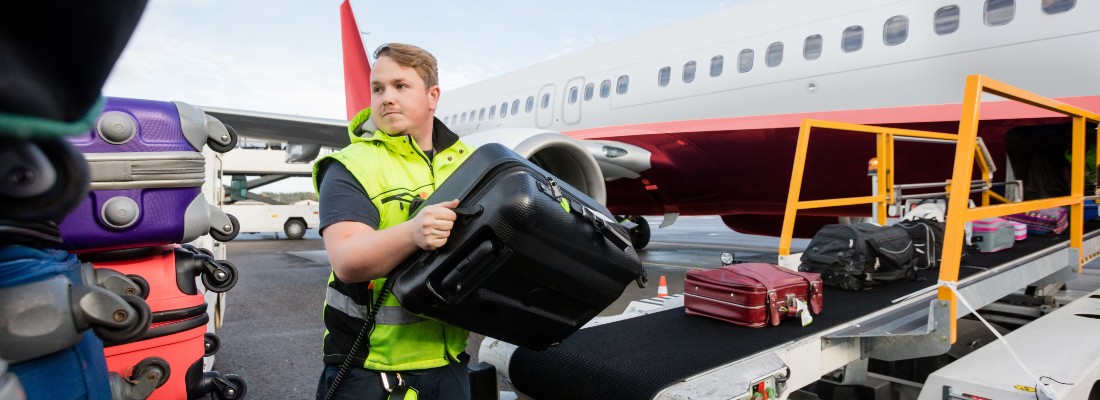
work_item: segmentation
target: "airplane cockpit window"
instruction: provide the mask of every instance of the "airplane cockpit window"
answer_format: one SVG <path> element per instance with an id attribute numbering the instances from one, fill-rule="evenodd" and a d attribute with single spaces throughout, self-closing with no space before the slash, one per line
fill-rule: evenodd
<path id="1" fill-rule="evenodd" d="M 852 52 L 860 50 L 862 48 L 863 40 L 863 27 L 856 25 L 858 26 L 852 26 L 845 29 L 842 36 L 842 50 L 845 52 Z"/>
<path id="2" fill-rule="evenodd" d="M 610 89 L 611 81 L 608 79 L 601 82 L 600 93 L 600 98 L 606 98 L 608 97 L 610 93 Z"/>
<path id="3" fill-rule="evenodd" d="M 959 28 L 960 12 L 959 6 L 953 5 L 939 8 L 935 13 L 934 24 L 935 33 L 942 35 L 953 33 Z"/>
<path id="4" fill-rule="evenodd" d="M 511 110 L 511 114 L 516 116 L 519 112 L 519 106 L 520 102 L 517 98 L 512 103 Z M 530 111 L 529 109 L 528 112 Z"/>
<path id="5" fill-rule="evenodd" d="M 822 51 L 823 41 L 823 36 L 819 34 L 806 37 L 804 44 L 804 50 L 803 55 L 806 60 L 814 60 L 820 57 Z"/>
<path id="6" fill-rule="evenodd" d="M 745 73 L 750 71 L 753 67 L 754 51 L 751 49 L 744 49 L 739 53 L 738 60 L 738 68 L 740 73 Z"/>
<path id="7" fill-rule="evenodd" d="M 574 104 L 578 101 L 579 97 L 579 88 L 575 86 L 569 89 L 568 100 L 569 105 Z"/>
<path id="8" fill-rule="evenodd" d="M 585 87 L 584 99 L 585 101 L 589 101 L 593 98 L 594 92 L 594 83 L 589 82 Z"/>
<path id="9" fill-rule="evenodd" d="M 1014 19 L 1015 7 L 1015 0 L 986 0 L 985 5 L 984 20 L 986 25 L 991 26 L 999 26 L 1004 25 L 1010 22 Z"/>
<path id="10" fill-rule="evenodd" d="M 508 104 L 510 104 L 506 101 L 501 104 L 500 109 L 500 118 L 505 118 L 508 114 Z"/>
<path id="11" fill-rule="evenodd" d="M 783 58 L 783 54 L 784 46 L 782 42 L 777 42 L 770 44 L 767 50 L 765 59 L 767 67 L 775 67 L 781 64 Z"/>
<path id="12" fill-rule="evenodd" d="M 906 41 L 908 35 L 909 23 L 909 19 L 905 16 L 901 16 L 900 15 L 888 19 L 884 25 L 883 39 L 885 44 L 889 46 L 900 44 Z"/>
<path id="13" fill-rule="evenodd" d="M 618 78 L 617 83 L 616 93 L 621 95 L 627 93 L 629 84 L 629 75 L 623 75 Z"/>
<path id="14" fill-rule="evenodd" d="M 1075 7 L 1076 3 L 1076 0 L 1042 0 L 1042 9 L 1044 13 L 1050 14 L 1054 14 L 1063 12 L 1068 11 Z"/>
<path id="15" fill-rule="evenodd" d="M 526 99 L 525 112 L 529 113 L 533 111 L 534 107 L 534 96 L 530 96 Z"/>
<path id="16" fill-rule="evenodd" d="M 658 83 L 659 87 L 665 87 L 670 83 L 671 67 L 667 66 L 660 69 L 658 75 Z"/>
<path id="17" fill-rule="evenodd" d="M 711 60 L 710 73 L 710 77 L 716 77 L 721 75 L 723 69 L 724 59 L 723 55 L 713 56 Z"/>
<path id="18" fill-rule="evenodd" d="M 550 103 L 550 93 L 546 93 L 542 96 L 540 108 L 545 109 L 549 107 Z"/>
<path id="19" fill-rule="evenodd" d="M 684 83 L 690 83 L 694 80 L 696 69 L 696 61 L 690 61 L 685 63 L 682 75 L 682 79 Z"/>
<path id="20" fill-rule="evenodd" d="M 486 110 L 485 108 L 481 108 L 478 118 L 478 121 L 484 121 L 486 112 Z"/>
<path id="21" fill-rule="evenodd" d="M 491 120 L 495 118 L 497 109 L 496 110 L 497 106 L 495 105 L 494 105 L 490 107 L 488 114 L 488 118 Z"/>

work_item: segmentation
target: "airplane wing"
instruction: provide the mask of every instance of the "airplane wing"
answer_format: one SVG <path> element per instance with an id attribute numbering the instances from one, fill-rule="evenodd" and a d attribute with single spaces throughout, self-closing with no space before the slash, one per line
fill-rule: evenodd
<path id="1" fill-rule="evenodd" d="M 212 107 L 200 107 L 207 113 L 213 116 L 222 122 L 233 127 L 241 137 L 275 140 L 294 143 L 309 144 L 318 144 L 326 147 L 337 148 L 342 148 L 350 143 L 347 131 L 347 121 L 335 119 L 327 119 L 227 109 Z"/>

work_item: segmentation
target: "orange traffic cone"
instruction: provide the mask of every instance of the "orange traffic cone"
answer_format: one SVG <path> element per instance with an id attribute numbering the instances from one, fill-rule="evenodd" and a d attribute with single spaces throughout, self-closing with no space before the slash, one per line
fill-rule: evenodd
<path id="1" fill-rule="evenodd" d="M 658 298 L 665 297 L 669 296 L 668 288 L 666 278 L 665 276 L 660 276 L 659 284 L 657 296 Z"/>

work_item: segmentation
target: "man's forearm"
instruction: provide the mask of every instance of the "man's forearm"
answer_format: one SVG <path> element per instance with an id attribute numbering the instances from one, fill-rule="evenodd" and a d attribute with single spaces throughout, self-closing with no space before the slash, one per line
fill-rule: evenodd
<path id="1" fill-rule="evenodd" d="M 410 237 L 408 222 L 377 231 L 373 230 L 360 231 L 343 239 L 335 249 L 330 249 L 329 257 L 335 274 L 342 281 L 348 283 L 354 283 L 372 280 L 386 275 L 402 261 L 419 249 Z"/>

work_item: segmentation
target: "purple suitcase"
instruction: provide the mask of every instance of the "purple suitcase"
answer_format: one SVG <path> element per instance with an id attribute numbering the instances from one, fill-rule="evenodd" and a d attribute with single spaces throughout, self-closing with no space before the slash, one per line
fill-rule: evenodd
<path id="1" fill-rule="evenodd" d="M 84 135 L 70 138 L 70 142 L 86 156 L 91 172 L 90 194 L 59 224 L 65 249 L 80 252 L 104 251 L 189 242 L 209 232 L 216 240 L 227 241 L 236 236 L 239 226 L 235 219 L 205 201 L 200 189 L 205 182 L 205 159 L 201 152 L 204 145 L 210 145 L 213 150 L 225 152 L 235 146 L 237 139 L 234 131 L 200 110 L 184 103 L 112 98 L 108 100 L 93 130 Z"/>

